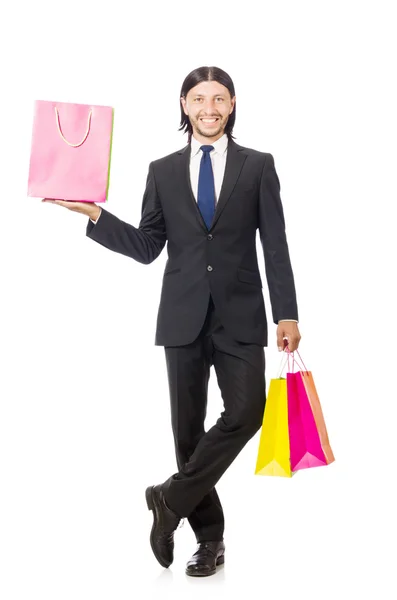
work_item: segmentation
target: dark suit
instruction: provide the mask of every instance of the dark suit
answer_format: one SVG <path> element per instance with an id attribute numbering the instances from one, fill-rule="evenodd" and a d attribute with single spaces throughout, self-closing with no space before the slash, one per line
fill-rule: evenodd
<path id="1" fill-rule="evenodd" d="M 198 541 L 223 538 L 223 513 L 214 485 L 246 443 L 261 426 L 265 401 L 264 348 L 267 344 L 267 323 L 256 251 L 256 232 L 259 228 L 274 324 L 283 319 L 298 319 L 294 279 L 289 256 L 279 182 L 272 155 L 243 147 L 229 139 L 224 178 L 212 225 L 208 231 L 191 189 L 189 173 L 190 143 L 179 151 L 150 163 L 143 200 L 141 221 L 138 228 L 121 220 L 103 208 L 96 226 L 89 220 L 86 235 L 106 247 L 147 265 L 156 259 L 167 241 L 168 259 L 165 269 L 157 322 L 155 344 L 165 346 L 171 403 L 171 414 L 179 472 L 167 480 L 164 487 L 168 503 L 180 516 L 188 516 Z M 204 423 L 210 365 L 214 365 L 225 408 L 215 426 L 205 433 Z"/>

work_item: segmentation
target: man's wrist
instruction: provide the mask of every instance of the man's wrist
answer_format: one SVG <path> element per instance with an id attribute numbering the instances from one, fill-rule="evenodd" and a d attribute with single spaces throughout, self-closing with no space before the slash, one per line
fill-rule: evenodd
<path id="1" fill-rule="evenodd" d="M 89 218 L 95 221 L 97 220 L 101 212 L 101 208 L 96 205 L 94 205 L 90 211 Z"/>

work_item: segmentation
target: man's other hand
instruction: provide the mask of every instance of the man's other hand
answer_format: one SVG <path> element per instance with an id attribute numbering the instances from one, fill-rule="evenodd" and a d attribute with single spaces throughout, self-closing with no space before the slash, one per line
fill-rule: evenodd
<path id="1" fill-rule="evenodd" d="M 287 338 L 287 342 L 289 351 L 292 352 L 298 348 L 301 337 L 298 326 L 297 322 L 283 321 L 277 324 L 277 340 L 278 350 L 281 351 L 285 349 L 284 338 Z"/>
<path id="2" fill-rule="evenodd" d="M 81 213 L 85 215 L 94 220 L 95 220 L 100 216 L 101 208 L 94 203 L 90 202 L 84 202 L 70 201 L 60 200 L 49 198 L 43 198 L 42 202 L 57 204 L 66 208 L 73 211 Z"/>

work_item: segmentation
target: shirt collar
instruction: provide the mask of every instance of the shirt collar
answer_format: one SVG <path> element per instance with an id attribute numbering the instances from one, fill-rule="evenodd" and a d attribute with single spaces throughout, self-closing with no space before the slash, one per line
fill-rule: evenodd
<path id="1" fill-rule="evenodd" d="M 227 134 L 223 134 L 217 141 L 211 143 L 210 145 L 214 146 L 214 150 L 211 152 L 216 152 L 222 155 L 224 154 L 227 148 L 228 144 L 228 138 Z M 202 143 L 200 142 L 192 134 L 191 141 L 191 158 L 197 154 L 200 150 Z"/>

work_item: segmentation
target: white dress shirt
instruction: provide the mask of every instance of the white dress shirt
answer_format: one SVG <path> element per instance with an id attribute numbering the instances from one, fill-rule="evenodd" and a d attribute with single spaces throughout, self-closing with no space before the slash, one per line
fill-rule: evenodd
<path id="1" fill-rule="evenodd" d="M 222 137 L 208 145 L 211 145 L 215 148 L 210 153 L 212 168 L 214 177 L 215 193 L 215 202 L 218 202 L 220 191 L 224 176 L 227 153 L 228 138 L 225 133 Z M 201 159 L 203 154 L 200 148 L 203 144 L 197 140 L 192 135 L 191 142 L 190 171 L 191 185 L 196 201 L 198 196 L 198 184 Z"/>
<path id="2" fill-rule="evenodd" d="M 211 162 L 214 176 L 215 194 L 215 203 L 218 202 L 220 192 L 224 176 L 226 163 L 228 140 L 227 134 L 223 134 L 219 139 L 214 142 L 210 143 L 214 148 L 210 153 Z M 199 173 L 202 154 L 203 154 L 200 148 L 203 144 L 197 140 L 193 135 L 191 141 L 190 170 L 191 187 L 196 200 L 197 202 Z M 299 321 L 292 319 L 284 319 L 279 321 L 293 321 L 297 323 Z M 96 221 L 90 219 L 95 225 L 100 217 L 101 212 Z"/>

